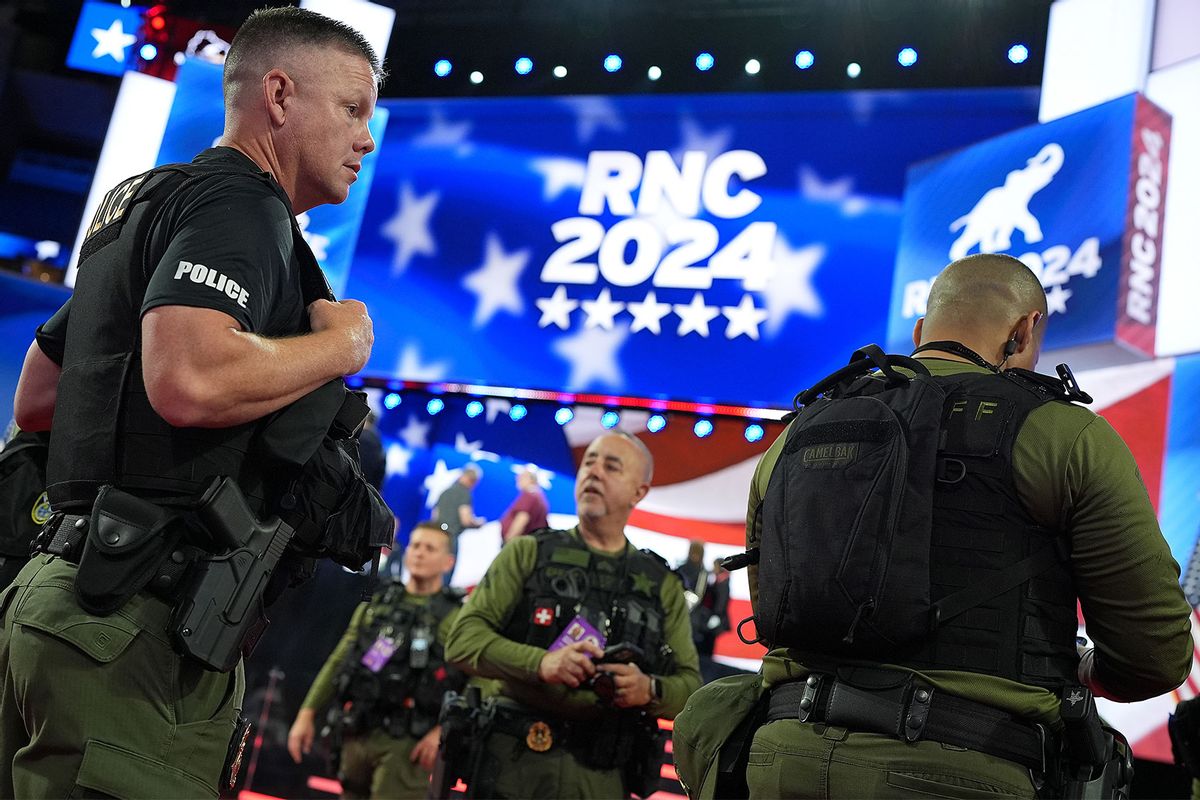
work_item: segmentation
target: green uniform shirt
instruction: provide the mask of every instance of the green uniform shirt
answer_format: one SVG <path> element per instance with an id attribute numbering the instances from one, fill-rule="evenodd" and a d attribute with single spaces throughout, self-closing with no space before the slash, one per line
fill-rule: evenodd
<path id="1" fill-rule="evenodd" d="M 1015 441 L 1013 456 L 1014 480 L 1020 500 L 1038 525 L 1070 534 L 1071 567 L 1089 635 L 1096 647 L 1095 677 L 1109 693 L 1127 703 L 1171 691 L 1185 679 L 1192 663 L 1191 611 L 1179 584 L 1179 570 L 1161 533 L 1152 506 L 1131 453 L 1107 421 L 1083 407 L 1056 401 L 1041 405 L 1029 414 Z M 934 669 L 921 674 L 935 687 L 1037 721 L 1055 721 L 1059 703 L 1049 690 L 983 674 Z M 808 671 L 785 647 L 767 653 L 763 669 L 766 685 L 802 678 Z M 785 431 L 761 458 L 751 484 L 747 521 L 748 531 L 786 437 Z M 921 359 L 934 376 L 988 371 L 975 365 L 940 359 Z M 757 569 L 750 567 L 751 598 L 757 609 Z"/>
<path id="2" fill-rule="evenodd" d="M 377 615 L 390 613 L 392 605 L 373 600 L 358 604 L 351 618 L 348 628 L 316 677 L 302 704 L 302 708 L 318 711 L 324 708 L 334 699 L 335 681 L 348 654 L 355 645 L 364 626 L 369 627 Z M 445 643 L 452 626 L 461 609 L 455 608 L 440 622 L 436 634 L 436 641 Z M 427 605 L 432 595 L 414 595 L 405 591 L 400 605 L 419 607 Z"/>
<path id="3" fill-rule="evenodd" d="M 483 677 L 501 679 L 500 693 L 529 706 L 552 712 L 560 716 L 577 718 L 594 716 L 602 710 L 597 697 L 591 690 L 542 683 L 538 677 L 538 667 L 547 650 L 507 639 L 500 634 L 523 595 L 525 583 L 536 567 L 538 543 L 536 537 L 522 536 L 508 542 L 489 567 L 483 579 L 466 602 L 445 646 L 447 659 Z M 660 676 L 663 697 L 645 709 L 656 716 L 672 718 L 682 709 L 688 696 L 700 685 L 699 662 L 691 637 L 691 629 L 681 583 L 668 577 L 661 585 L 660 602 L 665 614 L 665 642 L 674 651 L 675 665 L 673 674 Z M 624 553 L 608 553 L 591 548 L 592 557 L 616 560 L 635 550 L 627 541 Z M 577 527 L 570 533 L 579 539 Z"/>

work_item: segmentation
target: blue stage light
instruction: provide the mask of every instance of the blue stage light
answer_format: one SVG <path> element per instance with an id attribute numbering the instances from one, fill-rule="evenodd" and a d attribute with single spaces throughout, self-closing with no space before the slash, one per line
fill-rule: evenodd
<path id="1" fill-rule="evenodd" d="M 476 400 L 468 403 L 465 410 L 468 417 L 474 418 L 483 412 L 484 406 L 482 402 Z"/>
<path id="2" fill-rule="evenodd" d="M 509 411 L 509 416 L 512 421 L 516 422 L 526 417 L 528 412 L 526 406 L 519 404 L 514 404 Z"/>
<path id="3" fill-rule="evenodd" d="M 802 70 L 806 70 L 812 67 L 815 62 L 815 56 L 810 50 L 799 50 L 795 57 L 795 63 L 797 67 Z"/>
<path id="4" fill-rule="evenodd" d="M 527 57 L 519 57 L 514 64 L 514 69 L 518 75 L 527 75 L 533 70 L 533 63 L 531 59 Z"/>
<path id="5" fill-rule="evenodd" d="M 746 440 L 751 443 L 758 442 L 763 438 L 764 430 L 762 426 L 756 423 L 752 423 L 746 427 L 744 434 Z"/>
<path id="6" fill-rule="evenodd" d="M 660 414 L 655 414 L 648 417 L 646 425 L 648 430 L 652 433 L 656 433 L 662 430 L 667 424 L 666 418 Z"/>
<path id="7" fill-rule="evenodd" d="M 448 76 L 452 70 L 452 63 L 446 59 L 439 59 L 434 66 L 434 72 L 436 76 L 440 78 Z"/>
<path id="8" fill-rule="evenodd" d="M 619 423 L 620 417 L 619 413 L 615 411 L 610 410 L 603 413 L 600 421 L 602 426 L 607 429 L 612 429 Z"/>
<path id="9" fill-rule="evenodd" d="M 445 405 L 444 401 L 439 398 L 434 398 L 429 400 L 426 406 L 427 412 L 431 415 L 436 415 L 444 409 Z"/>
<path id="10" fill-rule="evenodd" d="M 555 413 L 554 419 L 560 426 L 569 423 L 574 417 L 574 413 L 572 409 L 565 407 L 560 407 Z"/>
<path id="11" fill-rule="evenodd" d="M 158 53 L 157 47 L 153 44 L 147 43 L 140 48 L 139 53 L 142 59 L 146 61 L 152 61 L 157 57 Z"/>
<path id="12" fill-rule="evenodd" d="M 695 424 L 693 429 L 696 436 L 702 438 L 709 436 L 713 431 L 714 427 L 712 422 L 707 419 L 700 419 Z"/>
<path id="13" fill-rule="evenodd" d="M 1027 47 L 1023 44 L 1016 44 L 1009 48 L 1007 56 L 1011 63 L 1016 64 L 1024 63 L 1028 59 L 1029 51 Z"/>
<path id="14" fill-rule="evenodd" d="M 615 73 L 621 69 L 623 64 L 622 58 L 616 54 L 609 54 L 604 60 L 603 65 L 605 70 L 610 73 Z"/>
<path id="15" fill-rule="evenodd" d="M 715 58 L 710 52 L 702 52 L 695 58 L 695 66 L 700 71 L 709 71 L 715 64 Z"/>
<path id="16" fill-rule="evenodd" d="M 398 394 L 393 392 L 388 394 L 384 397 L 383 404 L 387 410 L 392 410 L 401 404 L 402 400 L 401 396 Z"/>
<path id="17" fill-rule="evenodd" d="M 910 67 L 916 63 L 918 59 L 917 51 L 911 47 L 904 47 L 899 52 L 897 56 L 898 63 L 903 67 Z"/>

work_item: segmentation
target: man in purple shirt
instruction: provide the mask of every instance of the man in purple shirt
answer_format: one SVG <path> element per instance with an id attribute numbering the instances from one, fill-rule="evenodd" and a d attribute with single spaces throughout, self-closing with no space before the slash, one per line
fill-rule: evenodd
<path id="1" fill-rule="evenodd" d="M 518 496 L 506 510 L 500 519 L 502 540 L 506 543 L 513 538 L 548 526 L 548 502 L 538 483 L 536 466 L 531 464 L 517 474 L 516 481 Z"/>

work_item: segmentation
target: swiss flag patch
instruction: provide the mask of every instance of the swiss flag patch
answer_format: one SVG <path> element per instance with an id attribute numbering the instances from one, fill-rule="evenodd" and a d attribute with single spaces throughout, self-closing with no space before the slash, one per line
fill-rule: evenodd
<path id="1" fill-rule="evenodd" d="M 547 607 L 537 607 L 533 613 L 532 620 L 536 625 L 546 627 L 552 625 L 555 619 L 555 614 L 553 608 Z"/>

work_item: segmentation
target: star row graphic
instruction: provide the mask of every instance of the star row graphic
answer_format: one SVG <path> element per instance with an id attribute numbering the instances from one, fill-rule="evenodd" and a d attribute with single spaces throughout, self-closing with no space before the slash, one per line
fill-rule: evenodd
<path id="1" fill-rule="evenodd" d="M 673 312 L 679 319 L 675 332 L 678 337 L 693 333 L 706 338 L 710 336 L 709 323 L 722 315 L 728 320 L 725 330 L 726 339 L 734 339 L 743 335 L 753 340 L 760 339 L 759 326 L 767 320 L 769 312 L 756 306 L 750 294 L 744 294 L 736 306 L 718 306 L 705 304 L 703 293 L 696 291 L 690 302 L 685 304 L 672 304 L 659 301 L 654 290 L 647 291 L 642 302 L 613 301 L 609 288 L 602 289 L 595 300 L 576 300 L 568 297 L 565 286 L 559 285 L 550 297 L 540 298 L 535 301 L 542 313 L 537 326 L 544 328 L 553 325 L 565 330 L 571 327 L 570 317 L 575 310 L 581 308 L 585 315 L 584 328 L 597 328 L 613 330 L 617 316 L 625 310 L 634 317 L 628 332 L 633 333 L 644 330 L 654 335 L 662 335 L 664 318 Z"/>

